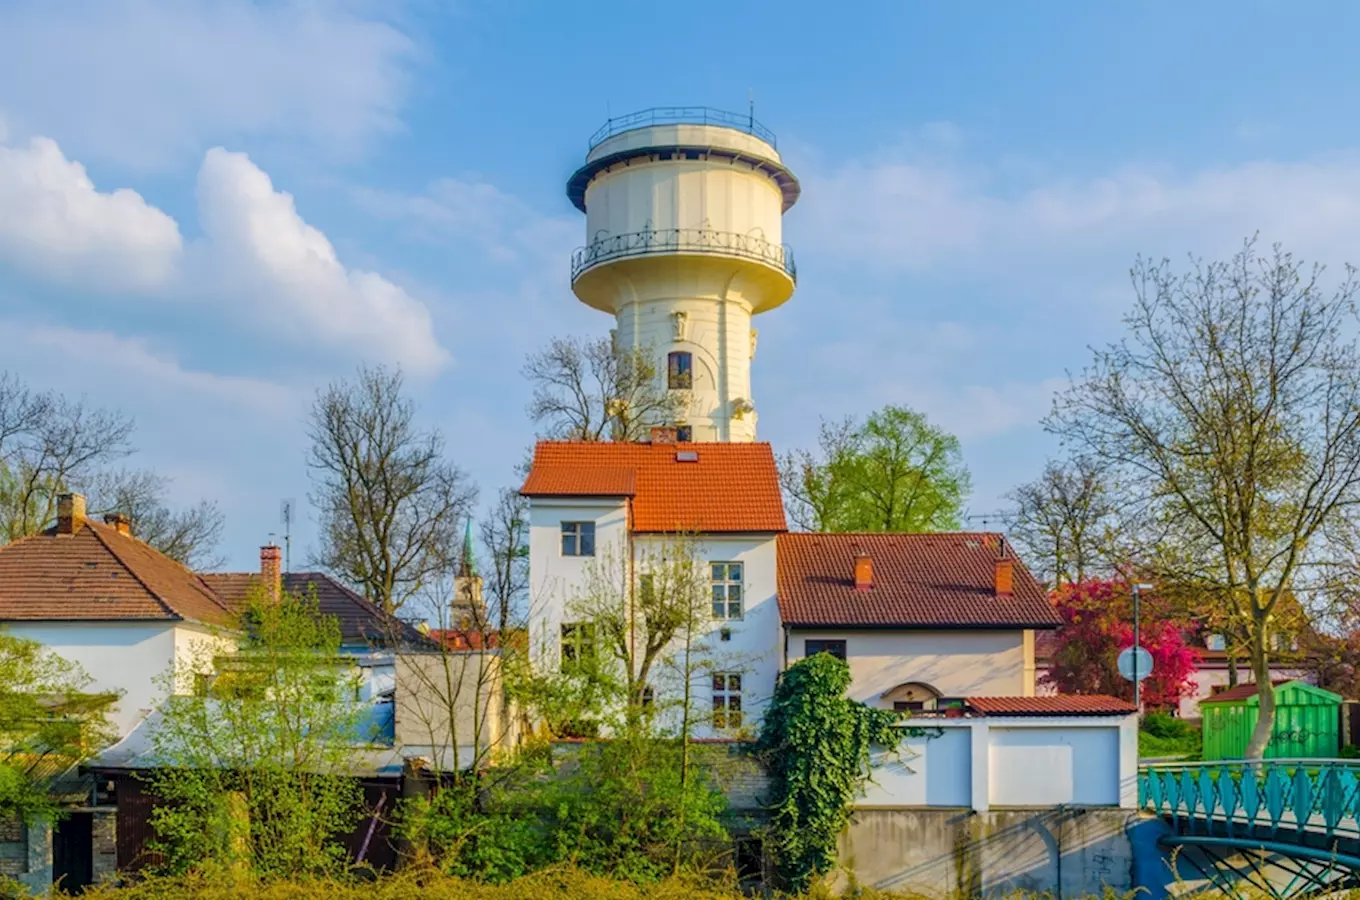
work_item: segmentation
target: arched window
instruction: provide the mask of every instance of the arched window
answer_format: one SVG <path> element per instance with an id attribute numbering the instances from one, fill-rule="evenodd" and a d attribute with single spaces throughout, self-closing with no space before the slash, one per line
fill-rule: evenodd
<path id="1" fill-rule="evenodd" d="M 692 360 L 692 354 L 684 351 L 675 351 L 668 354 L 668 389 L 691 389 L 693 385 Z"/>
<path id="2" fill-rule="evenodd" d="M 883 693 L 880 698 L 895 711 L 902 712 L 910 711 L 914 712 L 932 710 L 936 709 L 941 696 L 939 691 L 925 683 L 910 682 L 901 684 Z"/>

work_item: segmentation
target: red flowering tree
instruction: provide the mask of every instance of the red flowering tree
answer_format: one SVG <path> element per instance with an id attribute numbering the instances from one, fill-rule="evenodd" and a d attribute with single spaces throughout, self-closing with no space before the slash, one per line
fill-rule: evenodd
<path id="1" fill-rule="evenodd" d="M 1132 700 L 1133 684 L 1119 675 L 1116 663 L 1119 652 L 1133 645 L 1132 600 L 1129 586 L 1123 581 L 1089 580 L 1064 586 L 1050 596 L 1064 623 L 1056 632 L 1051 668 L 1042 676 L 1042 681 L 1063 693 L 1112 695 Z M 1193 691 L 1193 678 L 1200 661 L 1198 650 L 1186 643 L 1186 637 L 1194 630 L 1194 622 L 1177 616 L 1168 603 L 1145 593 L 1141 599 L 1141 642 L 1153 658 L 1152 674 L 1143 682 L 1143 701 L 1147 707 L 1170 707 Z"/>

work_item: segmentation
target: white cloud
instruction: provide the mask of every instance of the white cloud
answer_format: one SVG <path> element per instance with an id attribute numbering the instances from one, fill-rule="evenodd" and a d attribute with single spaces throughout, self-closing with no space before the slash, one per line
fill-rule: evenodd
<path id="1" fill-rule="evenodd" d="M 446 178 L 431 183 L 424 193 L 412 195 L 364 189 L 354 192 L 359 206 L 371 214 L 400 224 L 409 239 L 445 245 L 474 247 L 493 261 L 507 263 L 530 261 L 565 267 L 571 248 L 582 243 L 584 226 L 582 218 L 545 215 L 521 200 L 482 180 Z"/>
<path id="2" fill-rule="evenodd" d="M 347 155 L 362 151 L 373 137 L 400 128 L 398 115 L 406 90 L 414 46 L 410 39 L 387 22 L 363 18 L 355 4 L 284 0 L 263 3 L 252 0 L 18 0 L 0 5 L 0 105 L 28 132 L 54 135 L 84 158 L 109 160 L 132 166 L 160 166 L 200 153 L 208 144 L 259 135 L 300 140 L 311 153 Z"/>
<path id="3" fill-rule="evenodd" d="M 0 136 L 0 256 L 20 268 L 67 283 L 93 284 L 112 289 L 156 288 L 168 281 L 182 249 L 177 222 L 129 189 L 100 193 L 80 163 L 67 159 L 58 145 L 48 138 L 33 138 L 26 147 L 5 146 Z"/>
<path id="4" fill-rule="evenodd" d="M 199 174 L 197 192 L 199 217 L 206 238 L 196 250 L 204 269 L 194 273 L 194 280 L 205 278 L 234 296 L 250 299 L 260 320 L 275 318 L 299 341 L 318 336 L 328 343 L 342 344 L 395 361 L 420 374 L 436 371 L 448 358 L 434 337 L 429 311 L 399 287 L 376 273 L 344 267 L 326 236 L 300 218 L 291 195 L 274 189 L 271 179 L 245 155 L 216 148 L 208 151 Z"/>
<path id="5" fill-rule="evenodd" d="M 215 148 L 206 154 L 199 174 L 197 196 L 203 236 L 185 253 L 176 221 L 129 189 L 99 193 L 80 163 L 67 159 L 55 141 L 37 137 L 26 147 L 0 147 L 0 261 L 60 284 L 78 284 L 91 291 L 128 290 L 163 302 L 196 303 L 210 313 L 245 314 L 246 318 L 295 343 L 345 347 L 361 357 L 399 362 L 418 375 L 434 372 L 448 360 L 434 335 L 429 309 L 378 273 L 345 267 L 325 234 L 300 218 L 291 195 L 275 190 L 270 178 L 244 155 Z"/>
<path id="6" fill-rule="evenodd" d="M 1178 255 L 1191 251 L 1212 257 L 1232 250 L 1243 238 L 1258 231 L 1268 240 L 1280 240 L 1303 254 L 1337 263 L 1352 257 L 1360 240 L 1360 158 L 1351 154 L 1293 162 L 1264 161 L 1182 174 L 1129 167 L 1101 177 L 1053 180 L 1004 189 L 997 171 L 936 160 L 857 162 L 806 179 L 802 227 L 817 243 L 843 260 L 887 270 L 924 272 L 941 270 L 996 275 L 1026 258 L 1048 264 L 1061 257 L 1080 264 L 1079 254 L 1106 249 L 1117 251 L 1125 267 L 1137 252 Z"/>
<path id="7" fill-rule="evenodd" d="M 282 420 L 293 418 L 303 395 L 276 382 L 256 378 L 218 374 L 187 368 L 170 354 L 155 350 L 145 339 L 124 337 L 114 333 L 0 320 L 0 344 L 15 349 L 13 364 L 24 372 L 47 372 L 58 388 L 70 392 L 120 396 L 124 402 L 110 402 L 110 406 L 121 407 L 130 395 L 146 409 L 162 408 L 167 397 L 183 410 L 200 410 L 199 404 L 208 403 L 218 410 L 223 406 Z M 61 360 L 69 361 L 69 365 L 55 364 Z"/>

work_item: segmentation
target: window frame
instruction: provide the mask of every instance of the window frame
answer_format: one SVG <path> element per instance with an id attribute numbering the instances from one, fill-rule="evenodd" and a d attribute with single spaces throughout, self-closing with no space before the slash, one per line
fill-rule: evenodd
<path id="1" fill-rule="evenodd" d="M 714 672 L 711 679 L 712 713 L 713 729 L 721 731 L 731 731 L 740 730 L 744 724 L 743 689 L 743 672 Z"/>
<path id="2" fill-rule="evenodd" d="M 587 621 L 561 622 L 559 640 L 559 671 L 566 673 L 576 671 L 597 659 L 599 653 L 598 636 L 593 622 Z"/>
<path id="3" fill-rule="evenodd" d="M 743 621 L 745 612 L 745 592 L 744 563 L 739 561 L 718 561 L 709 561 L 709 574 L 711 606 L 710 611 L 715 621 Z M 735 604 L 738 614 L 732 615 L 733 604 L 732 596 L 735 588 L 736 598 Z M 723 567 L 723 578 L 716 577 L 718 567 Z M 735 569 L 736 577 L 731 576 Z"/>
<path id="4" fill-rule="evenodd" d="M 848 642 L 844 639 L 810 639 L 804 638 L 804 658 L 810 658 L 818 653 L 825 652 L 844 662 L 848 662 Z M 832 647 L 839 647 L 839 653 L 834 651 Z M 816 650 L 812 648 L 817 645 Z"/>
<path id="5" fill-rule="evenodd" d="M 676 425 L 676 439 L 677 443 L 693 443 L 693 425 Z"/>
<path id="6" fill-rule="evenodd" d="M 689 351 L 678 350 L 667 353 L 667 386 L 669 390 L 693 390 L 693 353 Z"/>
<path id="7" fill-rule="evenodd" d="M 560 521 L 559 552 L 560 556 L 568 558 L 591 558 L 595 557 L 596 541 L 596 522 L 589 520 Z M 567 541 L 569 537 L 573 542 L 574 552 L 567 552 Z M 586 542 L 585 536 L 588 531 L 589 552 L 582 552 L 583 546 Z"/>

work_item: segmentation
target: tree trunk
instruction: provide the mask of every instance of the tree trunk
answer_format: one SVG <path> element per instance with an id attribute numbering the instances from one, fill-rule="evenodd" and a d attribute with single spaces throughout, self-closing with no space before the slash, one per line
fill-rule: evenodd
<path id="1" fill-rule="evenodd" d="M 1252 670 L 1256 681 L 1259 706 L 1258 719 L 1245 752 L 1245 758 L 1252 760 L 1258 760 L 1263 758 L 1272 733 L 1276 710 L 1275 691 L 1272 682 L 1266 650 L 1267 631 L 1264 622 L 1254 625 L 1251 645 L 1249 649 Z"/>

